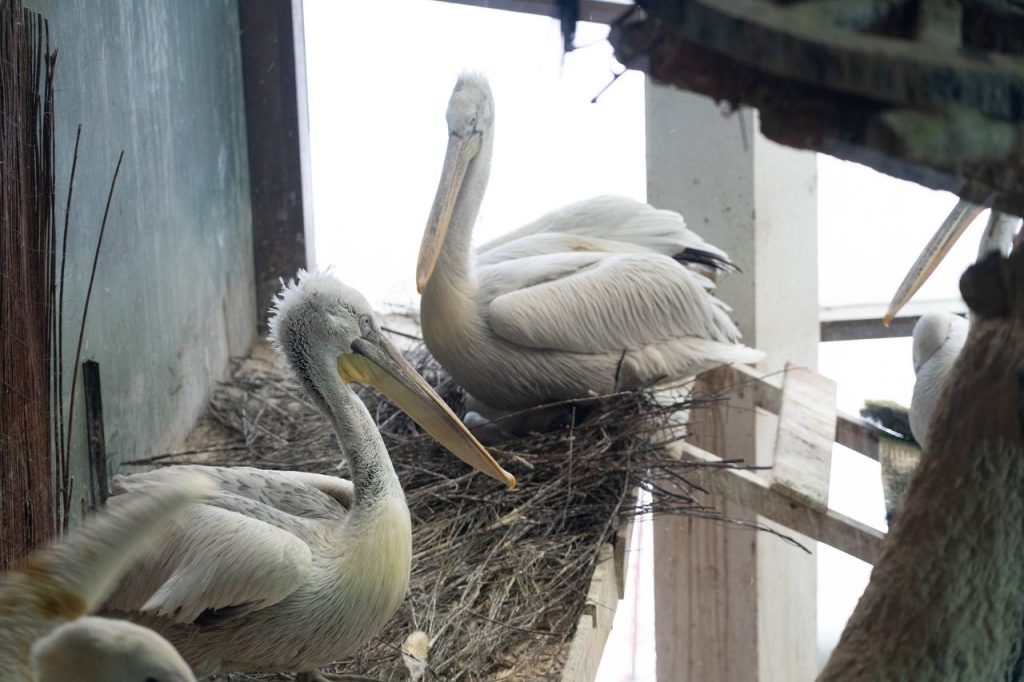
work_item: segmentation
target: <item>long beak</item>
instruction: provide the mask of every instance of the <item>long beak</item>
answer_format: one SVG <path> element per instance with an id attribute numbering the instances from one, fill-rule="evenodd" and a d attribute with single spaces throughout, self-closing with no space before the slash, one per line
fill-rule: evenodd
<path id="1" fill-rule="evenodd" d="M 417 266 L 417 289 L 420 294 L 424 291 L 432 274 L 443 247 L 445 238 L 468 165 L 479 150 L 480 143 L 479 136 L 475 134 L 465 137 L 450 134 L 440 181 L 421 245 Z"/>
<path id="2" fill-rule="evenodd" d="M 392 400 L 422 428 L 457 457 L 474 468 L 500 481 L 511 489 L 516 487 L 516 478 L 498 464 L 436 393 L 395 348 L 383 338 L 372 341 L 361 337 L 352 344 L 352 352 L 343 354 L 338 360 L 338 370 L 343 380 L 356 382 L 374 387 Z"/>
<path id="3" fill-rule="evenodd" d="M 973 220 L 986 208 L 963 200 L 960 200 L 931 239 L 906 276 L 893 298 L 883 320 L 883 325 L 888 326 L 899 311 L 925 282 Z"/>

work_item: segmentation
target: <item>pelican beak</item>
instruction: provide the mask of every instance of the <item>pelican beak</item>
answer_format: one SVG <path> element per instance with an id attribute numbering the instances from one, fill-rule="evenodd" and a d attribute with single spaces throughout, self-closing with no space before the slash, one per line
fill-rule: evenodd
<path id="1" fill-rule="evenodd" d="M 382 337 L 372 340 L 363 337 L 352 343 L 351 352 L 342 354 L 337 361 L 338 371 L 344 381 L 361 383 L 377 389 L 393 401 L 423 429 L 462 461 L 513 489 L 516 485 L 516 478 L 499 465 L 437 394 L 394 347 Z"/>
<path id="2" fill-rule="evenodd" d="M 450 135 L 439 185 L 424 234 L 418 259 L 416 283 L 418 292 L 422 294 L 426 287 L 442 250 L 445 238 L 465 175 L 470 162 L 479 151 L 481 144 L 481 135 L 475 132 L 467 136 Z"/>
<path id="3" fill-rule="evenodd" d="M 960 200 L 931 239 L 906 276 L 893 298 L 883 319 L 883 323 L 887 328 L 894 317 L 924 283 L 970 224 L 986 208 L 963 200 Z"/>

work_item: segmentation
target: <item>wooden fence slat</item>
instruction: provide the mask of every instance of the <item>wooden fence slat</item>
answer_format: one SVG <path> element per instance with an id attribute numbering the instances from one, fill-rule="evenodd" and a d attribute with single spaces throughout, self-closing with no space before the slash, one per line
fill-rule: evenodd
<path id="1" fill-rule="evenodd" d="M 832 448 L 835 439 L 837 415 L 835 401 L 836 386 L 834 381 L 802 367 L 794 367 L 787 364 L 772 465 L 772 488 L 817 511 L 827 511 Z"/>
<path id="2" fill-rule="evenodd" d="M 772 489 L 768 481 L 754 471 L 724 467 L 701 467 L 687 473 L 687 478 L 700 485 L 713 495 L 719 495 L 769 519 L 872 564 L 876 561 L 884 533 L 833 510 L 822 511 L 809 508 Z M 682 442 L 673 446 L 682 458 L 689 461 L 711 464 L 722 463 L 721 458 L 689 443 Z"/>

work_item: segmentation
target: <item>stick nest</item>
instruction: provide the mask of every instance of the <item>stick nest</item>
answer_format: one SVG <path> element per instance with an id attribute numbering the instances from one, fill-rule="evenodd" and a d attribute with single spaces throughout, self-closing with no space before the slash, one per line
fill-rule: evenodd
<path id="1" fill-rule="evenodd" d="M 413 525 L 413 562 L 409 597 L 385 628 L 354 657 L 335 666 L 357 679 L 390 680 L 409 679 L 401 658 L 401 643 L 417 629 L 432 637 L 426 679 L 465 680 L 529 680 L 558 677 L 580 617 L 601 546 L 612 540 L 619 525 L 639 513 L 679 513 L 721 519 L 721 515 L 696 501 L 685 471 L 694 466 L 671 458 L 663 446 L 685 434 L 680 414 L 700 401 L 672 400 L 648 391 L 628 392 L 591 401 L 586 407 L 567 404 L 568 423 L 555 431 L 513 439 L 490 448 L 496 459 L 518 477 L 519 489 L 507 492 L 498 483 L 471 470 L 430 439 L 398 408 L 374 391 L 356 387 L 377 423 L 406 494 Z M 215 422 L 200 447 L 147 460 L 159 464 L 194 462 L 310 471 L 349 477 L 332 429 L 279 360 L 252 359 L 237 364 L 231 381 L 215 389 L 206 419 Z M 462 414 L 464 394 L 427 351 L 420 344 L 407 351 L 407 358 L 458 414 Z M 635 491 L 640 488 L 653 492 L 656 502 L 637 507 Z M 265 680 L 291 677 L 232 674 L 218 680 Z M 208 443 L 212 431 L 219 431 L 218 444 Z"/>

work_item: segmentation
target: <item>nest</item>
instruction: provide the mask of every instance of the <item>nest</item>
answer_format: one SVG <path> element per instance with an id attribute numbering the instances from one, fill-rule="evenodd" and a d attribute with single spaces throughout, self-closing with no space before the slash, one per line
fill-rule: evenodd
<path id="1" fill-rule="evenodd" d="M 686 479 L 686 469 L 696 466 L 671 458 L 664 446 L 682 436 L 685 425 L 679 416 L 697 403 L 691 399 L 669 399 L 649 391 L 633 391 L 589 401 L 586 406 L 566 404 L 567 423 L 556 431 L 517 438 L 490 447 L 498 461 L 518 477 L 519 489 L 509 492 L 448 454 L 393 404 L 372 390 L 356 388 L 379 427 L 406 494 L 413 525 L 413 563 L 409 598 L 384 629 L 352 659 L 337 662 L 335 669 L 358 676 L 352 679 L 392 680 L 409 678 L 401 659 L 401 644 L 417 629 L 431 637 L 426 680 L 546 679 L 559 674 L 580 616 L 601 545 L 611 541 L 619 524 L 639 513 L 680 513 L 723 519 L 691 496 L 695 489 Z M 147 463 L 171 464 L 188 461 L 278 469 L 296 469 L 349 477 L 332 430 L 279 360 L 253 358 L 236 366 L 232 381 L 215 389 L 207 419 L 216 422 L 218 445 L 207 443 L 188 452 L 151 458 Z M 409 361 L 459 414 L 464 394 L 421 345 L 406 351 Z M 233 674 L 216 678 L 222 680 L 291 679 L 285 676 Z M 638 487 L 653 492 L 654 503 L 636 506 Z"/>

